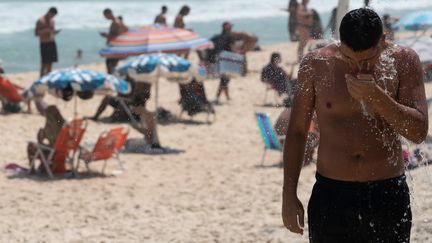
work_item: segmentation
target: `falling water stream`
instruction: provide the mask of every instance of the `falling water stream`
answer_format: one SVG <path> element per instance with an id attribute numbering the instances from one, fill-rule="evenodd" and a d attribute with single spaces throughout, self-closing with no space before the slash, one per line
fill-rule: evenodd
<path id="1" fill-rule="evenodd" d="M 409 153 L 409 162 L 406 167 L 407 183 L 410 188 L 411 207 L 413 212 L 421 216 L 422 207 L 421 209 L 420 204 L 425 204 L 426 198 L 423 196 L 415 196 L 416 186 L 418 185 L 427 183 L 428 185 L 432 186 L 431 172 L 430 173 L 429 164 L 432 159 L 432 141 L 427 141 L 420 144 L 414 144 L 399 135 L 395 135 L 391 129 L 384 125 L 385 121 L 378 117 L 374 116 L 373 112 L 370 112 L 364 101 L 360 101 L 363 114 L 371 126 L 372 132 L 379 134 L 383 142 L 383 145 L 390 153 L 388 160 L 389 163 L 395 163 L 396 151 L 394 150 L 395 144 L 400 143 L 403 149 Z M 396 67 L 394 53 L 400 49 L 400 46 L 394 45 L 387 47 L 380 55 L 374 69 L 373 73 L 375 80 L 387 93 L 391 90 L 397 90 L 397 87 L 392 87 L 396 83 L 391 81 L 398 78 L 398 73 Z M 354 64 L 340 53 L 336 52 L 335 58 L 347 62 L 352 66 Z M 426 176 L 422 177 L 419 176 L 415 177 L 412 170 L 413 167 L 421 173 L 426 173 Z M 361 70 L 363 68 L 357 63 L 356 69 Z M 429 223 L 428 219 L 424 219 L 421 223 Z M 330 69 L 333 69 L 332 65 L 328 65 Z M 375 225 L 371 224 L 371 226 L 373 230 Z M 336 44 L 340 47 L 340 42 Z M 330 72 L 334 72 L 334 70 L 328 70 Z M 361 220 L 361 215 L 358 216 Z"/>

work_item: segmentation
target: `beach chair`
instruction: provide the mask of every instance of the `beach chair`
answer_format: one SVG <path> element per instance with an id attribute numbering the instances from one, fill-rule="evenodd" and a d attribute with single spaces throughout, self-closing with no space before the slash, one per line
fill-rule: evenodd
<path id="1" fill-rule="evenodd" d="M 185 111 L 190 117 L 192 117 L 197 114 L 202 112 L 207 114 L 207 122 L 210 123 L 210 115 L 213 115 L 213 122 L 216 116 L 214 107 L 208 100 L 205 91 L 204 84 L 195 80 L 194 79 L 191 83 L 180 85 L 180 95 L 181 97 L 179 103 L 181 106 L 181 111 L 179 116 L 180 118 Z"/>
<path id="2" fill-rule="evenodd" d="M 273 150 L 277 151 L 282 152 L 282 147 L 278 140 L 278 138 L 275 133 L 273 129 L 272 125 L 270 121 L 269 115 L 264 113 L 255 113 L 255 115 L 260 131 L 264 144 L 264 151 L 261 162 L 261 167 L 264 163 L 264 162 L 267 150 Z"/>
<path id="3" fill-rule="evenodd" d="M 86 166 L 88 171 L 90 172 L 89 163 L 96 161 L 105 160 L 102 169 L 102 173 L 104 173 L 107 163 L 108 159 L 113 158 L 117 159 L 120 170 L 123 171 L 124 169 L 122 163 L 120 159 L 119 154 L 125 143 L 129 132 L 128 128 L 122 127 L 117 127 L 104 132 L 101 134 L 92 151 L 90 151 L 84 148 L 80 148 L 80 151 L 78 157 L 78 161 L 76 170 L 78 170 L 80 160 L 83 160 Z"/>
<path id="4" fill-rule="evenodd" d="M 272 92 L 274 97 L 274 103 L 277 104 L 278 102 L 278 94 L 276 90 L 270 85 L 272 84 L 265 83 L 265 93 L 264 98 L 263 105 L 267 105 L 268 104 L 267 100 L 268 94 L 268 92 Z"/>
<path id="5" fill-rule="evenodd" d="M 60 131 L 57 137 L 53 146 L 51 147 L 44 145 L 45 144 L 33 143 L 37 150 L 35 154 L 31 159 L 30 164 L 30 171 L 34 171 L 35 167 L 35 159 L 40 158 L 49 177 L 53 179 L 53 171 L 57 173 L 65 173 L 66 171 L 65 163 L 69 163 L 71 168 L 74 175 L 76 175 L 74 168 L 74 162 L 75 154 L 78 149 L 83 136 L 87 126 L 87 122 L 81 118 L 76 118 L 70 122 L 65 125 Z"/>

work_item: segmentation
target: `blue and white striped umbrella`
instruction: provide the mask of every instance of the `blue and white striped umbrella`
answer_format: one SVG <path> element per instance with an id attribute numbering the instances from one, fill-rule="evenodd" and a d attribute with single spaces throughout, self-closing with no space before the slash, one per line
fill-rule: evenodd
<path id="1" fill-rule="evenodd" d="M 48 91 L 46 90 L 51 91 L 59 89 L 63 89 L 69 86 L 71 86 L 73 90 L 78 91 L 93 91 L 107 89 L 119 93 L 126 94 L 130 92 L 129 83 L 114 76 L 94 71 L 88 70 L 82 70 L 78 68 L 69 68 L 67 69 L 59 70 L 51 72 L 35 81 L 33 85 L 37 93 Z"/>
<path id="2" fill-rule="evenodd" d="M 176 81 L 183 84 L 191 81 L 192 78 L 195 78 L 201 82 L 206 76 L 206 70 L 204 68 L 174 54 L 167 54 L 157 53 L 159 54 L 141 55 L 119 66 L 116 70 L 115 74 L 123 78 L 124 78 L 128 75 L 135 80 L 140 82 L 155 83 L 160 77 L 164 77 L 170 80 Z"/>
<path id="3" fill-rule="evenodd" d="M 141 55 L 121 65 L 116 69 L 115 73 L 123 78 L 128 75 L 136 81 L 150 83 L 155 83 L 155 96 L 156 108 L 158 108 L 159 78 L 164 77 L 182 84 L 185 84 L 191 81 L 193 77 L 198 81 L 202 81 L 206 77 L 206 72 L 204 68 L 198 65 L 193 64 L 187 60 L 174 54 L 167 54 L 157 53 L 159 54 Z"/>
<path id="4" fill-rule="evenodd" d="M 408 14 L 402 17 L 399 21 L 394 24 L 393 28 L 397 30 L 410 30 L 414 31 L 426 29 L 432 27 L 432 11 L 417 11 Z"/>

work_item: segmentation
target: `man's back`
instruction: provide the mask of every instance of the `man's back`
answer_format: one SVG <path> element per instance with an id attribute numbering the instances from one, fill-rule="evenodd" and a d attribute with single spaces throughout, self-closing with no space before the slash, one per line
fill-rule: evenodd
<path id="1" fill-rule="evenodd" d="M 377 115 L 363 103 L 353 99 L 348 91 L 345 74 L 357 75 L 360 71 L 358 67 L 352 66 L 347 58 L 340 52 L 338 44 L 333 44 L 309 55 L 301 68 L 307 69 L 307 75 L 312 78 L 315 92 L 315 107 L 318 117 L 318 121 L 320 128 L 320 144 L 318 154 L 317 170 L 320 174 L 335 179 L 353 181 L 363 181 L 383 179 L 401 175 L 404 169 L 404 165 L 401 155 L 400 138 L 384 119 Z M 400 86 L 400 75 L 403 71 L 401 63 L 406 62 L 406 49 L 388 43 L 382 52 L 375 66 L 361 72 L 373 75 L 378 85 L 383 89 L 393 98 L 397 100 Z"/>

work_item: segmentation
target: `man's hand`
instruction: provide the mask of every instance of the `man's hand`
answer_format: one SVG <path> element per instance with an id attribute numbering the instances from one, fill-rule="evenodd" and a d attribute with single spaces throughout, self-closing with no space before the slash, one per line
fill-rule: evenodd
<path id="1" fill-rule="evenodd" d="M 104 32 L 100 32 L 99 34 L 103 37 L 108 38 L 108 33 Z"/>
<path id="2" fill-rule="evenodd" d="M 293 194 L 292 196 L 288 195 L 284 190 L 283 194 L 282 213 L 283 222 L 286 228 L 292 232 L 294 233 L 303 234 L 304 222 L 304 209 L 302 204 L 296 195 Z"/>
<path id="3" fill-rule="evenodd" d="M 352 75 L 348 74 L 345 75 L 348 91 L 353 98 L 359 101 L 364 101 L 369 102 L 373 100 L 376 96 L 376 95 L 381 88 L 377 85 L 373 76 L 369 74 L 358 74 L 356 78 Z"/>

